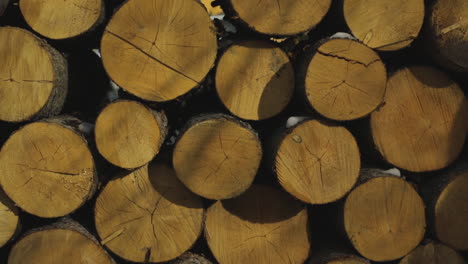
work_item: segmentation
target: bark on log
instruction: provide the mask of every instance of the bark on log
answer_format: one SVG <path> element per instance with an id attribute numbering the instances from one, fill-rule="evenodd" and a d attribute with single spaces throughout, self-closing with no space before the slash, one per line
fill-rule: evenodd
<path id="1" fill-rule="evenodd" d="M 262 157 L 262 146 L 257 134 L 248 124 L 226 115 L 215 114 L 202 116 L 193 119 L 189 122 L 188 127 L 182 134 L 174 149 L 173 160 L 174 167 L 178 177 L 192 192 L 209 199 L 228 199 L 239 195 L 250 187 L 257 173 Z"/>
<path id="2" fill-rule="evenodd" d="M 333 253 L 329 253 L 322 255 L 320 255 L 314 258 L 307 262 L 307 264 L 370 264 L 370 261 L 352 254 L 343 253 L 331 252 Z"/>
<path id="3" fill-rule="evenodd" d="M 360 156 L 357 144 L 353 136 L 346 128 L 329 124 L 316 120 L 307 120 L 291 128 L 280 142 L 276 155 L 274 167 L 280 184 L 291 194 L 302 201 L 313 204 L 324 204 L 336 201 L 341 198 L 352 189 L 358 180 L 360 168 Z"/>
<path id="4" fill-rule="evenodd" d="M 0 176 L 0 183 L 8 196 L 23 210 L 34 215 L 42 217 L 58 217 L 67 215 L 83 205 L 95 192 L 98 182 L 94 160 L 87 143 L 81 133 L 64 124 L 65 118 L 56 118 L 29 124 L 14 132 L 3 146 L 0 152 L 0 166 L 4 172 Z"/>
<path id="5" fill-rule="evenodd" d="M 157 112 L 136 101 L 120 100 L 106 106 L 97 119 L 95 130 L 95 138 L 98 151 L 111 163 L 122 168 L 129 169 L 140 167 L 150 162 L 158 153 L 167 133 L 167 119 L 163 112 Z"/>
<path id="6" fill-rule="evenodd" d="M 68 77 L 66 60 L 61 54 L 50 46 L 45 42 L 30 32 L 16 27 L 0 27 L 0 56 L 3 60 L 0 64 L 0 91 L 2 95 L 0 99 L 0 120 L 11 122 L 20 122 L 35 118 L 40 118 L 58 114 L 61 110 L 63 106 L 67 92 L 67 85 Z"/>
<path id="7" fill-rule="evenodd" d="M 204 6 L 196 0 L 135 0 L 124 3 L 114 15 L 107 26 L 101 42 L 101 49 L 104 66 L 108 74 L 117 84 L 130 93 L 146 100 L 162 102 L 174 99 L 186 93 L 201 83 L 214 64 L 217 51 L 217 37 L 211 21 Z"/>
<path id="8" fill-rule="evenodd" d="M 21 228 L 19 216 L 19 211 L 11 200 L 7 196 L 1 188 L 0 191 L 0 247 L 3 247 L 4 245 L 18 234 Z"/>
<path id="9" fill-rule="evenodd" d="M 95 209 L 95 218 L 96 228 L 102 244 L 124 259 L 135 262 L 161 262 L 173 259 L 181 255 L 193 245 L 201 233 L 204 214 L 202 200 L 185 188 L 175 175 L 173 170 L 164 165 L 151 163 L 126 175 L 120 176 L 110 181 L 97 198 Z"/>
<path id="10" fill-rule="evenodd" d="M 4 12 L 8 6 L 9 2 L 9 0 L 0 0 L 0 16 L 3 15 Z"/>
<path id="11" fill-rule="evenodd" d="M 427 244 L 419 246 L 399 262 L 399 264 L 425 264 L 429 263 L 434 264 L 448 264 L 446 263 L 455 264 L 464 264 L 466 263 L 462 256 L 454 250 L 440 243 L 431 242 Z"/>
<path id="12" fill-rule="evenodd" d="M 392 51 L 404 48 L 411 44 L 418 35 L 422 27 L 425 13 L 424 0 L 382 0 L 378 1 L 368 0 L 345 0 L 343 8 L 345 20 L 353 35 L 365 44 L 374 49 L 382 51 Z"/>
<path id="13" fill-rule="evenodd" d="M 219 263 L 225 264 L 254 263 L 260 264 L 281 263 L 303 263 L 309 254 L 310 244 L 307 223 L 307 208 L 287 194 L 265 185 L 254 185 L 242 195 L 233 199 L 222 201 L 218 201 L 208 209 L 205 224 L 205 235 L 210 248 Z"/>
<path id="14" fill-rule="evenodd" d="M 433 68 L 424 66 L 414 66 L 400 70 L 389 79 L 383 106 L 371 114 L 371 129 L 373 140 L 377 148 L 385 159 L 392 164 L 403 169 L 415 172 L 431 171 L 441 169 L 451 164 L 459 155 L 462 149 L 468 129 L 468 104 L 463 92 L 458 85 L 451 80 L 443 73 Z"/>
<path id="15" fill-rule="evenodd" d="M 169 262 L 168 264 L 213 264 L 213 263 L 201 255 L 195 254 L 190 252 L 186 252 L 188 253 L 185 253 L 181 256 L 175 260 Z"/>
<path id="16" fill-rule="evenodd" d="M 73 0 L 69 1 L 55 0 L 40 1 L 34 0 L 20 0 L 19 4 L 21 12 L 29 26 L 36 32 L 45 37 L 52 39 L 66 39 L 79 36 L 96 28 L 99 24 L 103 22 L 105 17 L 105 9 L 103 0 L 87 0 L 89 1 Z"/>

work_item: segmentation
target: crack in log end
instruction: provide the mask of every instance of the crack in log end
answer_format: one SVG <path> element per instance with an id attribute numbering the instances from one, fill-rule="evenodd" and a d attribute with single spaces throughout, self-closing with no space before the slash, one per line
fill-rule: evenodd
<path id="1" fill-rule="evenodd" d="M 67 176 L 79 176 L 83 174 L 84 173 L 71 173 L 55 171 L 53 170 L 41 169 L 29 166 L 30 165 L 20 164 L 16 164 L 16 165 L 21 167 L 25 167 L 31 170 L 37 170 L 35 171 L 45 172 L 62 175 Z"/>
<path id="2" fill-rule="evenodd" d="M 395 42 L 383 45 L 382 46 L 374 47 L 374 49 L 380 49 L 389 47 L 395 45 L 405 42 L 410 41 L 412 41 L 416 39 L 415 35 L 410 37 L 403 40 L 395 41 Z"/>
<path id="3" fill-rule="evenodd" d="M 324 52 L 319 49 L 317 49 L 317 53 L 318 53 L 324 56 L 331 57 L 339 59 L 344 60 L 352 64 L 357 64 L 365 66 L 363 67 L 368 67 L 373 64 L 381 60 L 380 59 L 380 58 L 373 60 L 368 63 L 363 63 L 363 62 L 347 58 L 346 57 Z"/>
<path id="4" fill-rule="evenodd" d="M 124 233 L 126 229 L 125 228 L 121 228 L 123 229 L 120 229 L 116 231 L 115 232 L 108 236 L 100 242 L 103 246 L 110 242 L 111 241 L 115 239 L 123 234 L 124 234 Z"/>

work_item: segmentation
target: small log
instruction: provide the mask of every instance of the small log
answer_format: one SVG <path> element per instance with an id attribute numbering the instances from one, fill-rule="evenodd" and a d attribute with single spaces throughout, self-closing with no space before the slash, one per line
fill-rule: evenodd
<path id="1" fill-rule="evenodd" d="M 62 123 L 65 119 L 50 119 L 28 124 L 13 133 L 3 146 L 0 152 L 0 166 L 4 172 L 0 176 L 0 183 L 6 193 L 21 209 L 36 216 L 49 218 L 67 215 L 83 205 L 94 193 L 98 183 L 94 161 L 86 140 L 81 134 L 72 128 Z"/>
<path id="2" fill-rule="evenodd" d="M 389 80 L 383 106 L 371 114 L 371 129 L 373 140 L 377 148 L 385 159 L 392 164 L 409 171 L 418 172 L 432 171 L 444 168 L 453 162 L 459 155 L 462 149 L 468 129 L 468 104 L 463 92 L 457 84 L 450 80 L 448 76 L 434 68 L 423 66 L 413 66 L 401 70 L 394 74 Z"/>
<path id="3" fill-rule="evenodd" d="M 234 118 L 224 115 L 205 115 L 191 120 L 176 145 L 173 155 L 173 164 L 178 177 L 192 192 L 209 199 L 228 199 L 239 195 L 250 187 L 257 173 L 262 157 L 262 146 L 257 134 L 249 125 Z"/>
<path id="4" fill-rule="evenodd" d="M 114 253 L 127 260 L 135 262 L 161 262 L 173 259 L 181 255 L 193 245 L 201 233 L 204 214 L 202 200 L 187 189 L 183 185 L 177 178 L 173 170 L 161 164 L 148 164 L 126 175 L 115 178 L 108 183 L 98 197 L 94 211 L 96 228 L 102 243 Z"/>
<path id="5" fill-rule="evenodd" d="M 411 44 L 418 36 L 423 24 L 425 12 L 424 0 L 381 0 L 377 1 L 367 0 L 345 0 L 343 9 L 346 22 L 353 35 L 369 47 L 382 51 L 392 51 L 404 48 Z"/>
<path id="6" fill-rule="evenodd" d="M 66 60 L 61 54 L 35 35 L 28 31 L 20 28 L 10 27 L 0 27 L 0 56 L 3 60 L 0 64 L 0 92 L 2 95 L 0 99 L 0 120 L 11 122 L 20 122 L 29 120 L 35 118 L 40 118 L 58 114 L 61 110 L 63 106 L 67 92 L 67 83 L 68 77 Z"/>
<path id="7" fill-rule="evenodd" d="M 385 66 L 376 52 L 357 41 L 349 39 L 341 39 L 337 38 L 328 40 L 318 46 L 313 53 L 314 55 L 306 62 L 305 79 L 304 86 L 306 96 L 310 105 L 318 112 L 322 115 L 328 118 L 341 121 L 352 120 L 364 117 L 369 114 L 382 104 L 385 92 L 387 77 Z"/>
<path id="8" fill-rule="evenodd" d="M 213 263 L 201 255 L 196 254 L 189 252 L 187 252 L 175 260 L 169 262 L 168 264 L 213 264 Z"/>
<path id="9" fill-rule="evenodd" d="M 424 236 L 426 223 L 425 219 L 424 204 L 421 198 L 412 185 L 401 178 L 376 170 L 363 170 L 361 177 L 364 183 L 355 188 L 348 196 L 344 205 L 344 224 L 347 235 L 353 245 L 361 255 L 373 261 L 391 261 L 405 256 L 419 244 Z"/>
<path id="10" fill-rule="evenodd" d="M 313 204 L 324 204 L 336 201 L 342 197 L 351 190 L 358 180 L 360 168 L 360 156 L 357 144 L 353 136 L 346 128 L 332 125 L 316 120 L 307 120 L 290 129 L 280 142 L 275 159 L 275 170 L 278 176 L 279 183 L 291 194 L 302 201 Z"/>
<path id="11" fill-rule="evenodd" d="M 8 6 L 9 2 L 9 0 L 0 0 L 0 16 L 3 15 L 4 12 Z"/>
<path id="12" fill-rule="evenodd" d="M 69 219 L 65 219 L 52 225 L 33 230 L 28 233 L 13 246 L 8 259 L 8 264 L 34 263 L 41 264 L 52 264 L 65 263 L 76 264 L 87 263 L 114 264 L 116 263 L 108 254 L 97 241 L 86 229 L 76 222 Z"/>
<path id="13" fill-rule="evenodd" d="M 19 4 L 21 12 L 25 20 L 32 29 L 43 36 L 52 39 L 66 39 L 79 36 L 96 28 L 99 24 L 103 22 L 105 17 L 105 9 L 103 0 L 90 0 L 86 1 L 74 0 L 70 1 L 54 0 L 41 1 L 33 0 L 20 0 Z"/>
<path id="14" fill-rule="evenodd" d="M 0 189 L 0 247 L 2 247 L 9 241 L 18 234 L 21 228 L 19 216 L 19 211 L 11 200 L 7 196 L 4 191 Z"/>
<path id="15" fill-rule="evenodd" d="M 307 224 L 308 218 L 306 207 L 285 193 L 268 186 L 254 185 L 242 195 L 236 198 L 217 202 L 208 209 L 205 224 L 205 235 L 210 248 L 219 263 L 227 264 L 250 263 L 262 264 L 279 263 L 304 263 L 309 254 L 310 244 Z"/>
<path id="16" fill-rule="evenodd" d="M 280 113 L 288 104 L 292 97 L 294 89 L 294 72 L 293 67 L 286 53 L 279 48 L 271 44 L 258 41 L 248 41 L 233 45 L 222 55 L 217 66 L 215 79 L 217 92 L 221 100 L 231 113 L 241 118 L 249 120 L 260 120 L 270 118 Z"/>
<path id="17" fill-rule="evenodd" d="M 278 0 L 247 1 L 240 0 L 226 0 L 227 7 L 223 9 L 229 17 L 237 18 L 253 30 L 260 33 L 275 36 L 290 36 L 311 30 L 324 18 L 330 8 L 332 0 L 302 1 Z"/>
<path id="18" fill-rule="evenodd" d="M 95 133 L 95 138 L 98 151 L 111 163 L 122 168 L 131 169 L 143 166 L 151 161 L 159 151 L 167 133 L 167 119 L 163 112 L 157 112 L 136 101 L 120 100 L 105 107 L 98 117 L 96 122 Z"/>
<path id="19" fill-rule="evenodd" d="M 455 264 L 464 264 L 466 263 L 462 256 L 454 250 L 440 243 L 431 242 L 429 243 L 418 247 L 400 261 L 399 264 L 425 264 L 429 263 L 434 264 L 448 264 L 446 263 Z"/>
<path id="20" fill-rule="evenodd" d="M 199 85 L 214 65 L 217 52 L 217 39 L 213 24 L 203 5 L 196 0 L 140 0 L 125 2 L 114 15 L 107 26 L 102 39 L 101 48 L 103 62 L 105 69 L 113 81 L 130 93 L 143 99 L 157 102 L 172 100 L 188 92 L 193 88 Z"/>

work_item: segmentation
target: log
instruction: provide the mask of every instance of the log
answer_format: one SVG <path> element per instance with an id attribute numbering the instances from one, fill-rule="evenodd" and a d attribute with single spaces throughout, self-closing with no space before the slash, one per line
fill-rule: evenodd
<path id="1" fill-rule="evenodd" d="M 196 0 L 138 0 L 125 2 L 112 17 L 104 32 L 101 44 L 102 59 L 105 69 L 113 81 L 128 92 L 145 100 L 161 102 L 174 99 L 188 92 L 193 88 L 199 85 L 213 66 L 217 51 L 217 38 L 211 21 L 204 6 Z"/>
<path id="2" fill-rule="evenodd" d="M 207 211 L 205 226 L 205 235 L 208 245 L 219 263 L 226 264 L 249 263 L 265 264 L 274 263 L 304 263 L 309 254 L 310 244 L 307 224 L 308 218 L 306 207 L 288 195 L 269 186 L 263 185 L 254 185 L 242 195 L 233 199 L 215 202 Z"/>
<path id="3" fill-rule="evenodd" d="M 0 120 L 11 122 L 20 122 L 49 116 L 58 114 L 61 110 L 63 106 L 67 92 L 67 82 L 68 78 L 67 63 L 63 56 L 45 42 L 30 32 L 16 27 L 0 27 L 0 56 L 2 59 L 0 66 L 0 92 L 2 95 L 0 99 Z"/>
<path id="4" fill-rule="evenodd" d="M 228 199 L 239 195 L 250 187 L 257 173 L 262 157 L 262 148 L 260 140 L 257 134 L 248 124 L 226 115 L 216 114 L 202 116 L 192 119 L 176 144 L 173 155 L 173 163 L 177 176 L 192 192 L 209 199 Z"/>
<path id="5" fill-rule="evenodd" d="M 3 15 L 4 12 L 8 6 L 9 2 L 9 0 L 0 0 L 0 16 Z"/>
<path id="6" fill-rule="evenodd" d="M 196 254 L 189 252 L 187 252 L 175 260 L 169 262 L 168 264 L 213 264 L 213 263 L 201 255 Z"/>
<path id="7" fill-rule="evenodd" d="M 223 11 L 220 6 L 212 6 L 212 4 L 213 0 L 201 0 L 201 1 L 207 10 L 210 16 L 214 16 L 223 15 Z"/>
<path id="8" fill-rule="evenodd" d="M 429 48 L 434 57 L 439 60 L 440 63 L 452 70 L 459 71 L 468 71 L 468 37 L 464 33 L 468 28 L 468 20 L 466 17 L 468 10 L 468 6 L 464 0 L 436 0 L 431 8 L 427 24 L 427 32 L 426 36 L 430 43 Z"/>
<path id="9" fill-rule="evenodd" d="M 328 40 L 318 46 L 313 53 L 312 57 L 306 61 L 305 77 L 304 87 L 306 96 L 310 105 L 319 113 L 327 118 L 342 121 L 352 120 L 364 117 L 369 114 L 382 104 L 385 92 L 387 77 L 385 66 L 376 52 L 357 41 L 349 39 L 343 39 L 337 38 Z"/>
<path id="10" fill-rule="evenodd" d="M 431 242 L 429 243 L 418 247 L 400 261 L 399 264 L 425 264 L 429 263 L 434 264 L 443 264 L 447 263 L 454 264 L 464 264 L 466 263 L 462 256 L 454 250 L 440 243 Z"/>
<path id="11" fill-rule="evenodd" d="M 288 104 L 293 95 L 295 79 L 293 67 L 286 53 L 279 48 L 269 43 L 257 41 L 248 41 L 235 44 L 228 48 L 219 60 L 216 71 L 215 84 L 218 95 L 225 106 L 233 114 L 241 118 L 249 120 L 261 120 L 270 118 L 280 113 Z"/>
<path id="12" fill-rule="evenodd" d="M 97 231 L 103 245 L 124 259 L 135 262 L 161 262 L 173 259 L 181 255 L 193 245 L 201 233 L 204 214 L 202 200 L 190 192 L 177 178 L 173 170 L 163 164 L 151 163 L 130 173 L 116 178 L 110 181 L 99 195 L 97 199 L 94 212 Z"/>
<path id="13" fill-rule="evenodd" d="M 20 0 L 19 5 L 22 15 L 29 26 L 35 31 L 46 38 L 53 39 L 66 39 L 79 36 L 96 28 L 99 24 L 103 22 L 105 17 L 105 9 L 103 0 L 96 0 L 84 1 L 74 0 L 70 1 L 54 0 L 41 1 L 33 0 Z"/>
<path id="14" fill-rule="evenodd" d="M 104 157 L 111 163 L 116 166 L 128 169 L 132 169 L 143 166 L 151 161 L 158 153 L 167 133 L 167 118 L 163 112 L 157 112 L 139 102 L 126 100 L 120 100 L 106 106 L 97 118 L 95 130 L 95 138 L 98 151 Z"/>
<path id="15" fill-rule="evenodd" d="M 275 36 L 290 36 L 311 30 L 324 18 L 330 8 L 332 0 L 304 1 L 276 0 L 253 1 L 233 0 L 227 0 L 223 9 L 229 17 L 237 18 L 246 25 L 253 30 L 260 33 Z"/>
<path id="16" fill-rule="evenodd" d="M 329 124 L 316 120 L 306 120 L 287 131 L 287 133 L 280 141 L 278 149 L 275 157 L 274 166 L 279 182 L 286 191 L 302 201 L 313 204 L 324 204 L 336 201 L 344 196 L 351 190 L 358 180 L 360 167 L 360 158 L 359 149 L 353 135 L 344 127 Z"/>
<path id="17" fill-rule="evenodd" d="M 409 46 L 418 36 L 423 24 L 425 12 L 424 0 L 383 0 L 379 1 L 365 0 L 346 0 L 343 7 L 344 17 L 347 24 L 353 35 L 369 47 L 382 51 L 395 51 Z"/>
<path id="18" fill-rule="evenodd" d="M 459 155 L 462 150 L 468 128 L 468 104 L 461 88 L 445 74 L 431 67 L 423 66 L 413 66 L 400 70 L 389 79 L 385 99 L 385 104 L 376 111 L 371 114 L 371 131 L 374 143 L 381 154 L 391 164 L 409 171 L 418 172 L 431 171 L 441 169 L 451 164 Z"/>
<path id="19" fill-rule="evenodd" d="M 12 201 L 9 199 L 2 189 L 0 189 L 0 247 L 2 247 L 19 233 L 21 227 L 19 215 L 19 211 Z"/>
<path id="20" fill-rule="evenodd" d="M 114 264 L 116 263 L 108 254 L 91 234 L 83 227 L 77 223 L 69 219 L 65 219 L 60 222 L 33 230 L 27 234 L 13 246 L 8 259 L 8 264 L 32 263 L 43 264 L 52 264 L 65 263 L 76 264 L 87 263 Z"/>
<path id="21" fill-rule="evenodd" d="M 344 204 L 344 223 L 346 234 L 357 251 L 363 256 L 373 261 L 389 261 L 398 259 L 406 255 L 420 243 L 424 236 L 426 223 L 425 219 L 424 204 L 421 198 L 412 185 L 401 178 L 376 170 L 363 170 L 361 176 L 364 183 L 355 188 L 347 197 Z"/>
<path id="22" fill-rule="evenodd" d="M 82 205 L 93 196 L 98 183 L 94 161 L 86 140 L 79 132 L 67 125 L 65 118 L 57 118 L 31 123 L 14 132 L 5 143 L 0 152 L 0 166 L 4 172 L 0 176 L 0 183 L 6 193 L 21 209 L 36 216 L 48 218 L 64 216 L 74 211 Z"/>

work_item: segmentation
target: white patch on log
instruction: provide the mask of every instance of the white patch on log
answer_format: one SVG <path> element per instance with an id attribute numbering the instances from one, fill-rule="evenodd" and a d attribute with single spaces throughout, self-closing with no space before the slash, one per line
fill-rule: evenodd
<path id="1" fill-rule="evenodd" d="M 383 172 L 389 174 L 396 176 L 401 177 L 402 177 L 401 172 L 400 173 L 399 169 L 395 168 L 390 169 Z"/>
<path id="2" fill-rule="evenodd" d="M 93 52 L 100 58 L 101 58 L 101 54 L 99 49 L 92 49 Z"/>
<path id="3" fill-rule="evenodd" d="M 107 97 L 110 102 L 112 102 L 118 99 L 119 97 L 118 90 L 119 92 L 120 87 L 115 83 L 112 80 L 110 81 L 111 89 L 107 94 Z"/>
<path id="4" fill-rule="evenodd" d="M 91 133 L 94 129 L 95 125 L 90 123 L 84 122 L 83 122 L 78 126 L 78 130 L 85 134 L 91 134 Z"/>
<path id="5" fill-rule="evenodd" d="M 329 38 L 332 39 L 345 39 L 358 40 L 355 37 L 348 33 L 344 32 L 338 32 L 336 33 Z"/>
<path id="6" fill-rule="evenodd" d="M 294 126 L 308 118 L 309 117 L 303 116 L 295 116 L 288 118 L 288 119 L 286 123 L 286 128 L 289 128 Z"/>

